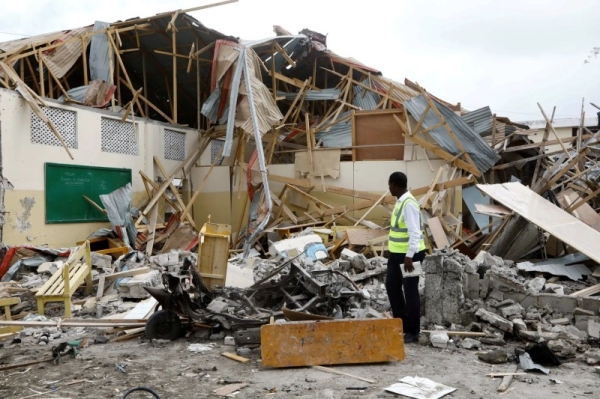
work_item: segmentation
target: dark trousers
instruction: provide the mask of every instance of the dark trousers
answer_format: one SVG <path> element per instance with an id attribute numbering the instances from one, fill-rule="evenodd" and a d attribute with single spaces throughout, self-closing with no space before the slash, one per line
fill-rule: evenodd
<path id="1" fill-rule="evenodd" d="M 406 334 L 420 334 L 420 298 L 418 290 L 419 277 L 413 277 L 403 278 L 401 267 L 404 263 L 406 253 L 390 253 L 387 266 L 386 285 L 386 289 L 394 318 L 401 318 L 403 322 L 403 329 Z M 425 256 L 425 251 L 417 252 L 413 257 L 413 262 L 421 262 Z"/>

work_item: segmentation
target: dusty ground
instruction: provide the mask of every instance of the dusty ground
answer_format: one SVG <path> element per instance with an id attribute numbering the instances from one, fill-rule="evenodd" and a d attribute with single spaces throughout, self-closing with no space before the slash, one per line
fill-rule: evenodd
<path id="1" fill-rule="evenodd" d="M 405 376 L 423 376 L 458 389 L 447 398 L 488 398 L 498 396 L 496 389 L 501 380 L 484 376 L 490 372 L 505 372 L 508 365 L 493 366 L 479 362 L 474 352 L 461 349 L 451 351 L 411 344 L 406 347 L 406 358 L 403 362 L 373 365 L 334 366 L 338 370 L 377 380 L 377 384 L 369 384 L 344 376 L 334 375 L 308 368 L 268 370 L 261 367 L 259 351 L 252 352 L 250 363 L 244 364 L 222 357 L 221 353 L 235 349 L 219 344 L 209 352 L 193 353 L 186 350 L 192 340 L 182 339 L 157 347 L 143 339 L 124 342 L 92 345 L 82 350 L 77 358 L 67 357 L 58 365 L 46 363 L 14 370 L 0 372 L 0 398 L 119 398 L 128 389 L 139 386 L 151 387 L 163 398 L 191 398 L 216 397 L 215 390 L 233 382 L 245 382 L 250 384 L 237 394 L 238 398 L 374 398 L 397 397 L 383 390 Z M 581 362 L 565 364 L 552 370 L 549 376 L 532 373 L 514 379 L 511 385 L 512 390 L 500 397 L 507 398 L 600 398 L 600 375 Z M 49 356 L 51 346 L 40 346 L 33 341 L 24 340 L 22 344 L 10 346 L 8 341 L 0 353 L 3 363 L 13 364 L 30 361 Z M 115 363 L 126 364 L 127 375 L 115 369 Z M 152 397 L 133 392 L 128 399 Z M 62 385 L 75 380 L 87 380 L 70 386 Z M 550 378 L 561 380 L 564 384 L 551 383 Z M 364 386 L 364 391 L 347 390 Z M 51 394 L 53 388 L 62 387 Z"/>

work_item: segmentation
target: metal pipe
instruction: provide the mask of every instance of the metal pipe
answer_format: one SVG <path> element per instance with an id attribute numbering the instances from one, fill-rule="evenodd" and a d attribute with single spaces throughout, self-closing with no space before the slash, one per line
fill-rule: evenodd
<path id="1" fill-rule="evenodd" d="M 261 134 L 259 129 L 252 88 L 250 80 L 247 52 L 250 49 L 245 49 L 240 54 L 240 58 L 237 65 L 243 64 L 246 88 L 256 144 L 256 150 L 258 155 L 259 167 L 265 195 L 265 200 L 267 204 L 267 214 L 253 233 L 245 242 L 244 247 L 243 259 L 246 259 L 249 254 L 250 248 L 256 237 L 259 233 L 263 231 L 269 220 L 271 215 L 273 206 L 269 187 L 267 171 Z"/>

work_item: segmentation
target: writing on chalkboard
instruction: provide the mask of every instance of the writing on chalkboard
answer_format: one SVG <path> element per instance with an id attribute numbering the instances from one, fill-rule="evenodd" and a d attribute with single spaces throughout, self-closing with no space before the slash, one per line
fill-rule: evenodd
<path id="1" fill-rule="evenodd" d="M 97 204 L 101 204 L 100 196 L 114 191 L 131 183 L 131 169 L 125 169 L 45 163 L 46 223 L 104 222 L 109 220 L 104 214 L 90 204 L 84 197 L 89 198 Z"/>

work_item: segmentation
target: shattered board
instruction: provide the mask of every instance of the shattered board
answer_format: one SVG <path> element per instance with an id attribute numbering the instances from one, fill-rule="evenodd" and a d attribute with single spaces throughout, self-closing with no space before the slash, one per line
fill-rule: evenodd
<path id="1" fill-rule="evenodd" d="M 441 398 L 457 390 L 456 389 L 433 381 L 429 379 L 416 376 L 414 377 L 405 377 L 400 380 L 400 383 L 397 383 L 385 388 L 386 391 L 412 398 L 419 399 L 436 399 Z"/>
<path id="2" fill-rule="evenodd" d="M 348 240 L 349 244 L 359 246 L 365 246 L 369 245 L 369 241 L 378 238 L 383 237 L 387 237 L 389 234 L 389 230 L 383 230 L 379 229 L 377 230 L 373 229 L 351 228 L 347 228 L 346 231 L 348 236 Z"/>
<path id="3" fill-rule="evenodd" d="M 552 235 L 558 239 L 588 256 L 596 262 L 600 262 L 600 247 L 598 243 L 600 239 L 600 233 L 542 197 L 533 191 L 519 183 L 503 183 L 505 184 L 483 185 L 478 183 L 477 187 L 491 197 L 529 221 Z"/>
<path id="4" fill-rule="evenodd" d="M 593 273 L 583 264 L 575 264 L 568 266 L 559 263 L 553 264 L 549 264 L 539 265 L 526 261 L 524 262 L 517 263 L 517 269 L 529 272 L 542 272 L 551 274 L 554 276 L 564 276 L 574 281 L 581 280 L 585 276 Z"/>

